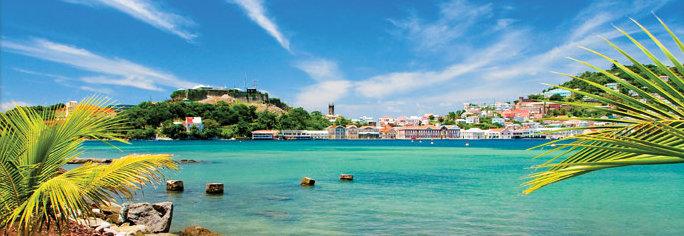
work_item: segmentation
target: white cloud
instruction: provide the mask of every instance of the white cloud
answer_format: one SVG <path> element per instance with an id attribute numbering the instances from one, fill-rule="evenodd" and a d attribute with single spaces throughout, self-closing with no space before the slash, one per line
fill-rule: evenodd
<path id="1" fill-rule="evenodd" d="M 194 25 L 193 21 L 189 19 L 167 11 L 149 1 L 141 0 L 69 0 L 63 0 L 67 2 L 85 5 L 92 7 L 102 5 L 110 7 L 129 15 L 132 17 L 151 25 L 156 28 L 178 36 L 186 40 L 191 42 L 197 35 L 190 32 L 184 27 Z"/>
<path id="2" fill-rule="evenodd" d="M 498 18 L 497 23 L 493 30 L 496 31 L 505 29 L 512 24 L 518 21 L 519 20 L 513 19 L 499 19 Z"/>
<path id="3" fill-rule="evenodd" d="M 328 103 L 337 101 L 346 95 L 349 89 L 352 85 L 351 81 L 344 80 L 333 80 L 331 81 L 324 81 L 304 88 L 296 97 L 294 104 L 295 106 L 302 107 L 308 110 L 315 110 L 326 107 Z"/>
<path id="4" fill-rule="evenodd" d="M 85 91 L 89 91 L 99 93 L 105 94 L 109 95 L 113 93 L 113 90 L 108 88 L 96 88 L 83 85 L 85 86 L 79 86 L 78 88 Z"/>
<path id="5" fill-rule="evenodd" d="M 439 51 L 450 45 L 453 41 L 464 35 L 475 23 L 484 19 L 492 17 L 492 4 L 478 5 L 472 4 L 464 0 L 452 0 L 452 1 L 441 4 L 439 17 L 436 21 L 427 23 L 423 20 L 413 16 L 407 19 L 401 20 L 390 20 L 399 30 L 411 40 L 417 42 L 418 50 Z"/>
<path id="6" fill-rule="evenodd" d="M 273 20 L 268 18 L 266 15 L 266 11 L 263 5 L 263 0 L 234 0 L 233 2 L 243 8 L 252 21 L 256 23 L 265 30 L 273 37 L 277 40 L 280 45 L 289 52 L 291 53 L 290 44 L 289 40 L 283 36 L 283 34 L 279 31 L 278 27 Z"/>
<path id="7" fill-rule="evenodd" d="M 31 104 L 26 102 L 11 100 L 13 101 L 1 103 L 0 106 L 0 110 L 5 111 L 11 110 L 17 106 L 31 106 Z"/>
<path id="8" fill-rule="evenodd" d="M 56 83 L 57 81 L 58 83 L 63 81 L 72 80 L 72 79 L 65 76 L 58 75 L 46 73 L 38 72 L 35 71 L 18 68 L 12 68 L 16 71 L 28 74 L 41 76 L 54 78 Z"/>
<path id="9" fill-rule="evenodd" d="M 39 72 L 18 68 L 12 68 L 17 71 L 28 74 L 46 77 L 54 78 L 55 82 L 63 86 L 80 89 L 86 91 L 97 92 L 95 93 L 109 94 L 107 95 L 113 94 L 113 90 L 106 88 L 96 88 L 88 86 L 78 86 L 72 85 L 72 82 L 77 80 L 65 76 L 46 73 Z"/>
<path id="10" fill-rule="evenodd" d="M 96 84 L 114 84 L 126 86 L 130 86 L 150 90 L 161 90 L 158 86 L 164 86 L 176 88 L 182 87 L 187 88 L 195 86 L 196 83 L 185 81 L 178 78 L 172 74 L 163 72 L 153 69 L 121 59 L 113 58 L 108 58 L 95 54 L 84 49 L 62 44 L 55 43 L 44 39 L 35 39 L 28 41 L 15 41 L 2 39 L 2 49 L 10 52 L 64 64 L 72 66 L 83 70 L 121 77 L 117 79 L 109 77 L 93 77 L 82 79 L 85 82 Z"/>
<path id="11" fill-rule="evenodd" d="M 106 76 L 95 76 L 93 77 L 85 77 L 81 78 L 81 81 L 92 84 L 105 84 L 114 85 L 127 86 L 134 87 L 142 89 L 149 90 L 163 91 L 162 89 L 155 86 L 153 81 L 149 79 L 145 78 L 129 77 L 117 79 L 105 77 Z"/>
<path id="12" fill-rule="evenodd" d="M 470 56 L 461 62 L 453 64 L 440 71 L 424 71 L 402 72 L 394 72 L 375 76 L 363 81 L 357 82 L 355 91 L 364 96 L 375 98 L 383 98 L 389 95 L 404 93 L 421 89 L 426 87 L 437 86 L 483 68 L 493 63 L 516 57 L 520 52 L 521 41 L 523 41 L 524 31 L 512 31 L 501 36 L 501 39 L 490 46 L 481 50 L 476 54 Z M 483 82 L 478 80 L 479 83 Z"/>
<path id="13" fill-rule="evenodd" d="M 308 60 L 297 62 L 295 66 L 307 73 L 310 77 L 316 80 L 320 80 L 339 79 L 343 78 L 342 74 L 339 70 L 336 62 L 330 60 L 324 59 L 314 59 L 312 60 Z"/>

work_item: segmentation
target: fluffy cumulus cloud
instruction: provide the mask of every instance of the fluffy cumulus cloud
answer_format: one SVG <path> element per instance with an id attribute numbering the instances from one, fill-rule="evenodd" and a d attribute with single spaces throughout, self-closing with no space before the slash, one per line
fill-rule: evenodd
<path id="1" fill-rule="evenodd" d="M 295 66 L 308 74 L 312 78 L 319 81 L 324 80 L 337 79 L 341 79 L 343 76 L 341 72 L 338 67 L 337 63 L 333 61 L 325 59 L 315 59 L 311 60 L 307 60 L 296 62 Z"/>
<path id="2" fill-rule="evenodd" d="M 396 20 L 389 20 L 398 28 L 400 34 L 417 43 L 417 50 L 423 50 L 438 51 L 449 45 L 455 40 L 467 33 L 468 29 L 483 19 L 491 18 L 493 9 L 491 2 L 490 4 L 479 5 L 463 0 L 455 0 L 439 4 L 439 17 L 436 21 L 429 22 L 416 16 L 412 16 L 406 19 Z"/>
<path id="3" fill-rule="evenodd" d="M 298 107 L 302 107 L 308 110 L 319 110 L 324 107 L 326 107 L 329 102 L 334 102 L 345 96 L 352 85 L 351 81 L 341 80 L 333 80 L 329 81 L 323 81 L 307 87 L 302 90 L 296 97 L 294 105 Z"/>
<path id="4" fill-rule="evenodd" d="M 142 0 L 64 0 L 64 1 L 77 4 L 81 4 L 94 7 L 101 6 L 109 7 L 117 10 L 129 15 L 134 18 L 161 30 L 175 35 L 191 42 L 197 35 L 191 32 L 186 28 L 193 26 L 194 22 L 188 18 L 170 12 L 166 9 L 150 1 Z"/>
<path id="5" fill-rule="evenodd" d="M 186 88 L 195 86 L 197 84 L 188 81 L 182 80 L 172 74 L 154 69 L 125 60 L 116 58 L 109 58 L 96 54 L 84 49 L 68 45 L 56 43 L 43 39 L 36 39 L 25 41 L 18 41 L 3 39 L 2 44 L 2 49 L 8 52 L 24 55 L 40 59 L 68 65 L 83 70 L 101 74 L 98 76 L 81 78 L 81 81 L 92 84 L 98 84 L 117 85 L 134 87 L 147 90 L 155 90 L 159 91 L 164 90 L 160 87 Z"/>
<path id="6" fill-rule="evenodd" d="M 564 57 L 579 58 L 600 66 L 609 66 L 609 62 L 578 48 L 583 46 L 605 52 L 610 56 L 619 57 L 599 36 L 612 40 L 623 36 L 610 25 L 616 21 L 625 22 L 629 16 L 645 11 L 656 10 L 668 2 L 651 2 L 633 1 L 635 9 L 623 11 L 610 11 L 616 3 L 612 1 L 599 1 L 578 12 L 577 16 L 559 24 L 572 26 L 562 30 L 563 34 L 554 34 L 549 37 L 549 32 L 539 32 L 532 26 L 498 13 L 491 4 L 479 4 L 475 1 L 456 0 L 438 4 L 439 12 L 437 19 L 427 20 L 413 13 L 405 19 L 390 20 L 395 29 L 388 31 L 401 40 L 412 42 L 417 54 L 422 55 L 426 51 L 439 55 L 445 55 L 457 49 L 465 51 L 460 57 L 450 58 L 443 69 L 425 70 L 391 71 L 354 82 L 353 87 L 356 94 L 366 98 L 367 104 L 356 105 L 353 109 L 373 112 L 370 107 L 381 105 L 382 109 L 375 109 L 389 115 L 419 115 L 423 112 L 445 112 L 458 109 L 465 102 L 481 102 L 510 101 L 520 96 L 538 92 L 546 87 L 540 83 L 559 83 L 568 79 L 552 74 L 552 70 L 563 71 L 572 74 L 589 69 Z M 545 34 L 550 41 L 541 43 L 536 40 Z M 627 26 L 627 32 L 638 32 L 639 28 Z M 616 42 L 620 45 L 627 42 Z M 503 9 L 507 12 L 512 9 Z"/>
<path id="7" fill-rule="evenodd" d="M 290 52 L 291 52 L 289 40 L 282 34 L 273 20 L 267 16 L 267 13 L 263 5 L 263 0 L 233 0 L 232 2 L 238 5 L 245 11 L 249 18 L 262 28 L 269 34 L 285 49 Z"/>

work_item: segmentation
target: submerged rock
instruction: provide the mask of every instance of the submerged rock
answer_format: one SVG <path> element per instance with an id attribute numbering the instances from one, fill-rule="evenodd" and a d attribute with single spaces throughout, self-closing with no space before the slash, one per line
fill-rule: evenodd
<path id="1" fill-rule="evenodd" d="M 200 163 L 203 161 L 199 161 L 190 159 L 181 159 L 178 163 L 183 164 L 187 164 Z"/>
<path id="2" fill-rule="evenodd" d="M 142 203 L 128 204 L 123 205 L 127 208 L 125 215 L 125 220 L 136 225 L 144 225 L 148 227 L 151 232 L 158 233 L 162 232 L 164 233 L 169 232 L 172 220 L 173 210 L 173 203 L 169 202 L 165 202 L 152 204 L 146 202 Z"/>
<path id="3" fill-rule="evenodd" d="M 291 198 L 286 196 L 281 196 L 271 195 L 269 196 L 265 196 L 264 199 L 271 200 L 276 200 L 283 201 L 292 200 Z"/>
<path id="4" fill-rule="evenodd" d="M 220 235 L 215 233 L 205 228 L 198 226 L 187 226 L 189 227 L 185 228 L 181 234 L 181 236 L 222 236 Z"/>

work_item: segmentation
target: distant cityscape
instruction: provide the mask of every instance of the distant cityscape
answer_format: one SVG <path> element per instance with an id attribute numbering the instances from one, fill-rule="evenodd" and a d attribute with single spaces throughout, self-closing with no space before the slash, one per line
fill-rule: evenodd
<path id="1" fill-rule="evenodd" d="M 493 105 L 464 103 L 464 110 L 454 118 L 455 124 L 445 124 L 446 116 L 426 113 L 422 116 L 400 116 L 396 117 L 384 116 L 376 120 L 372 117 L 364 116 L 350 120 L 355 123 L 364 125 L 333 125 L 324 130 L 257 130 L 252 132 L 252 140 L 273 140 L 277 139 L 292 140 L 342 139 L 505 139 L 536 138 L 557 139 L 569 137 L 585 132 L 595 131 L 589 128 L 582 130 L 567 130 L 567 128 L 601 126 L 610 124 L 610 122 L 597 122 L 574 119 L 567 115 L 554 116 L 556 120 L 540 122 L 536 121 L 551 113 L 551 111 L 562 109 L 569 110 L 571 106 L 550 102 L 540 102 L 520 97 L 515 104 L 497 102 Z M 476 128 L 461 128 L 458 124 L 478 125 L 484 119 L 499 127 L 486 129 Z M 557 89 L 546 92 L 545 96 L 549 97 L 558 94 L 563 97 L 572 96 L 569 90 Z M 326 117 L 332 122 L 343 116 L 334 112 L 334 104 L 330 104 Z M 603 117 L 607 120 L 611 117 Z"/>

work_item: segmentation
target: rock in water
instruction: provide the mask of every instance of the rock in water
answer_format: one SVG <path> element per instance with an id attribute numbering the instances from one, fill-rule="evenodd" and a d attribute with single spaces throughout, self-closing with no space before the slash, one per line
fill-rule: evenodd
<path id="1" fill-rule="evenodd" d="M 144 225 L 148 227 L 151 232 L 158 233 L 162 232 L 164 233 L 169 232 L 172 220 L 173 210 L 173 203 L 167 202 L 152 204 L 145 202 L 143 203 L 127 204 L 127 211 L 125 217 L 126 221 L 129 221 L 136 225 Z"/>
<path id="2" fill-rule="evenodd" d="M 349 174 L 341 174 L 340 176 L 340 180 L 347 181 L 352 181 L 353 179 L 353 175 Z"/>
<path id="3" fill-rule="evenodd" d="M 183 181 L 177 180 L 168 180 L 166 183 L 166 189 L 169 191 L 183 191 L 184 189 Z"/>
<path id="4" fill-rule="evenodd" d="M 223 194 L 224 192 L 224 184 L 222 183 L 210 183 L 206 184 L 206 193 L 209 194 Z"/>
<path id="5" fill-rule="evenodd" d="M 207 229 L 199 226 L 187 226 L 189 227 L 185 228 L 181 234 L 181 236 L 221 236 L 221 235 L 214 233 Z"/>
<path id="6" fill-rule="evenodd" d="M 302 181 L 300 185 L 305 186 L 313 186 L 315 184 L 315 180 L 308 177 L 303 177 Z"/>

